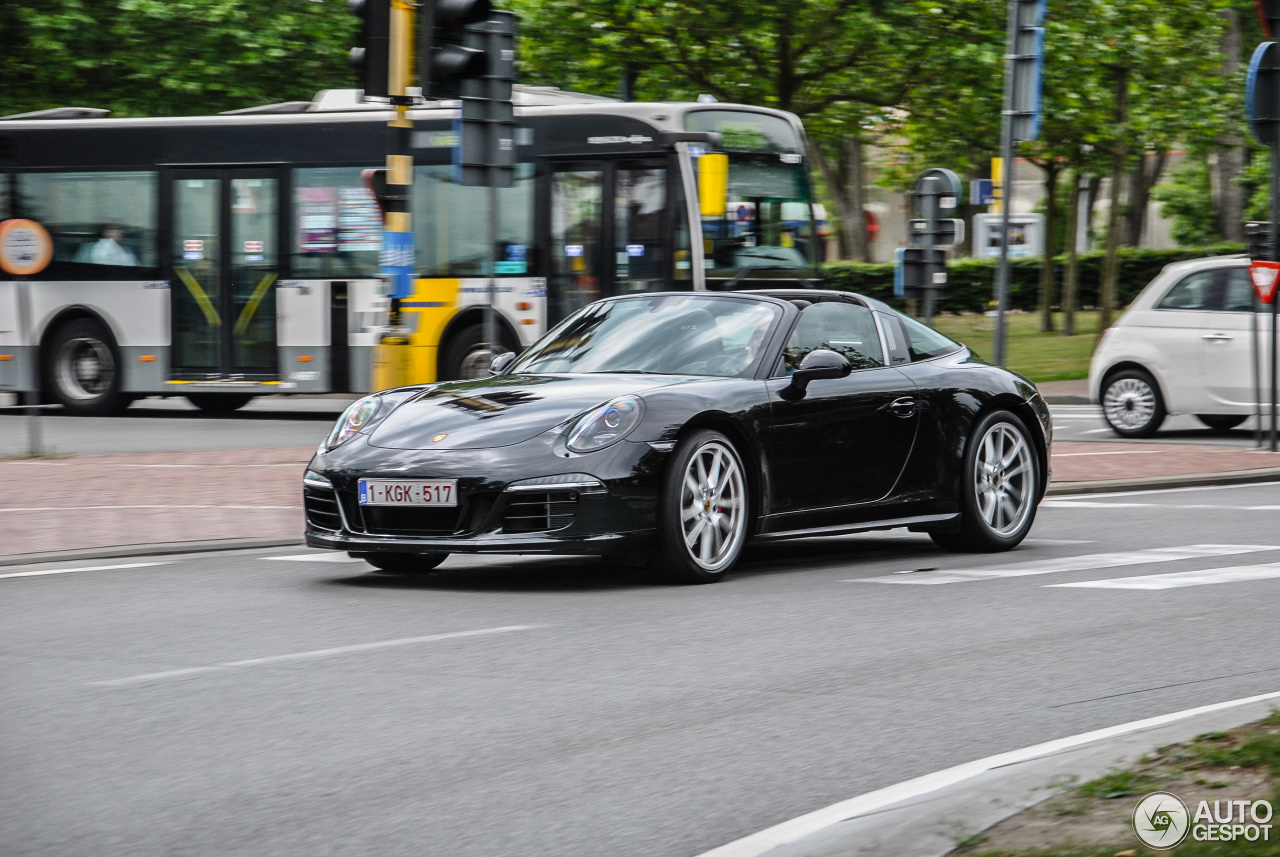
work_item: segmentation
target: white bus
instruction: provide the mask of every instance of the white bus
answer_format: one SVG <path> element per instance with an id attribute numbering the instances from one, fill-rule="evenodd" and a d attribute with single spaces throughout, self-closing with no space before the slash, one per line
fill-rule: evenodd
<path id="1" fill-rule="evenodd" d="M 0 220 L 25 217 L 42 223 L 54 238 L 54 259 L 46 270 L 24 282 L 0 273 L 0 390 L 31 392 L 38 382 L 45 398 L 77 414 L 112 414 L 143 395 L 183 395 L 208 412 L 230 412 L 259 394 L 370 391 L 374 350 L 387 322 L 389 300 L 377 275 L 382 225 L 379 208 L 361 181 L 361 170 L 381 167 L 389 140 L 386 107 L 361 104 L 356 91 L 329 90 L 309 102 L 288 102 L 208 117 L 112 119 L 99 109 L 65 108 L 0 118 Z M 792 114 L 761 108 L 705 103 L 630 103 L 536 87 L 516 87 L 518 162 L 514 186 L 500 190 L 498 246 L 487 243 L 485 191 L 450 181 L 456 101 L 414 109 L 412 210 L 417 250 L 413 294 L 402 303 L 413 382 L 476 376 L 488 366 L 482 323 L 491 272 L 496 278 L 501 346 L 519 350 L 575 308 L 600 297 L 632 291 L 737 287 L 740 283 L 805 279 L 819 259 L 803 129 Z"/>

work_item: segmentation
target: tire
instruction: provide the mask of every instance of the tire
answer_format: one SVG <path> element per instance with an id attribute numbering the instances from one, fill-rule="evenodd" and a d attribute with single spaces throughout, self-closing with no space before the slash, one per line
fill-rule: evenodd
<path id="1" fill-rule="evenodd" d="M 974 427 L 967 443 L 962 467 L 960 504 L 961 522 L 958 530 L 930 532 L 932 540 L 944 549 L 980 552 L 1005 551 L 1017 546 L 1026 536 L 1033 525 L 1042 489 L 1039 462 L 1029 433 L 1021 420 L 1008 411 L 994 411 L 982 417 Z"/>
<path id="2" fill-rule="evenodd" d="M 1118 435 L 1128 438 L 1145 438 L 1154 435 L 1165 419 L 1167 412 L 1158 386 L 1150 374 L 1140 369 L 1125 369 L 1109 377 L 1104 384 L 1101 398 L 1104 419 Z"/>
<path id="3" fill-rule="evenodd" d="M 251 394 L 232 394 L 204 393 L 202 394 L 187 394 L 186 398 L 195 406 L 205 413 L 212 416 L 228 416 L 243 407 L 255 397 Z"/>
<path id="4" fill-rule="evenodd" d="M 377 554 L 352 554 L 360 557 L 384 573 L 411 578 L 428 576 L 450 555 L 447 553 L 411 554 L 379 553 Z"/>
<path id="5" fill-rule="evenodd" d="M 127 398 L 121 394 L 120 360 L 113 339 L 107 329 L 95 320 L 83 318 L 73 320 L 57 328 L 48 342 L 43 372 L 45 388 L 53 401 L 62 405 L 70 415 L 105 416 L 120 413 L 127 405 Z"/>
<path id="6" fill-rule="evenodd" d="M 698 430 L 682 440 L 672 456 L 663 487 L 658 515 L 658 551 L 655 560 L 658 569 L 666 579 L 681 583 L 713 583 L 723 578 L 738 560 L 748 533 L 750 506 L 745 468 L 732 443 L 722 434 L 709 430 Z"/>
<path id="7" fill-rule="evenodd" d="M 1210 429 L 1217 431 L 1225 431 L 1233 429 L 1245 422 L 1248 417 L 1239 415 L 1222 415 L 1196 414 L 1197 419 Z"/>
<path id="8" fill-rule="evenodd" d="M 483 324 L 474 324 L 462 328 L 452 335 L 441 350 L 438 367 L 438 379 L 442 381 L 459 380 L 470 380 L 489 377 L 492 360 L 498 355 L 516 349 L 500 324 L 498 334 L 500 343 L 496 351 L 486 347 Z"/>

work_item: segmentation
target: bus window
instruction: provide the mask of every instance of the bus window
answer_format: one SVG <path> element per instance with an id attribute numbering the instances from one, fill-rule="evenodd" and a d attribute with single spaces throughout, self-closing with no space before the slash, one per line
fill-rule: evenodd
<path id="1" fill-rule="evenodd" d="M 10 183 L 11 177 L 6 174 L 0 173 L 0 221 L 10 219 L 13 215 L 10 196 Z"/>
<path id="2" fill-rule="evenodd" d="M 604 173 L 602 169 L 556 168 L 551 175 L 551 241 L 550 245 L 551 279 L 548 285 L 552 304 L 551 317 L 557 320 L 601 297 L 601 255 Z"/>
<path id="3" fill-rule="evenodd" d="M 361 167 L 340 167 L 336 168 L 295 169 L 293 173 L 294 193 L 292 276 L 299 278 L 364 278 L 377 276 L 383 229 L 383 219 L 375 198 L 361 181 Z"/>
<path id="4" fill-rule="evenodd" d="M 816 265 L 816 247 L 812 208 L 802 140 L 788 121 L 779 116 L 743 111 L 717 109 L 691 111 L 685 118 L 685 127 L 692 131 L 712 131 L 721 135 L 720 151 L 709 160 L 706 168 L 717 171 L 716 180 L 699 181 L 699 188 L 723 188 L 724 199 L 701 200 L 706 276 L 710 278 L 730 278 L 744 270 L 758 268 L 762 277 L 803 276 Z M 694 159 L 696 169 L 702 171 L 701 156 Z M 724 168 L 727 155 L 727 178 L 719 174 Z"/>
<path id="5" fill-rule="evenodd" d="M 22 203 L 22 216 L 42 222 L 54 241 L 54 260 L 42 276 L 59 279 L 133 279 L 154 276 L 157 264 L 156 245 L 156 220 L 157 178 L 154 172 L 73 172 L 69 173 L 31 173 L 18 176 L 17 197 Z"/>
<path id="6" fill-rule="evenodd" d="M 419 275 L 425 277 L 476 277 L 488 275 L 495 254 L 488 244 L 488 188 L 457 185 L 452 180 L 452 167 L 445 165 L 415 166 L 412 207 Z M 513 188 L 498 188 L 498 264 L 494 273 L 498 275 L 528 275 L 530 268 L 530 246 L 532 242 L 533 164 L 517 164 Z"/>
<path id="7" fill-rule="evenodd" d="M 692 278 L 690 225 L 684 183 L 679 173 L 675 171 L 673 183 L 674 190 L 672 255 L 674 272 L 673 279 L 679 283 L 686 283 Z"/>
<path id="8" fill-rule="evenodd" d="M 666 170 L 662 168 L 632 169 L 620 166 L 616 171 L 614 213 L 616 274 L 615 291 L 619 293 L 660 290 L 667 284 L 667 272 L 663 222 L 666 199 Z"/>

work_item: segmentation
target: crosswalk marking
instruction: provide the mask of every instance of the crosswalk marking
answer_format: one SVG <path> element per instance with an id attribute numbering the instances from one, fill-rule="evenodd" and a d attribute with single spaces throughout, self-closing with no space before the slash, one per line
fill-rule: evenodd
<path id="1" fill-rule="evenodd" d="M 1043 560 L 1032 563 L 936 572 L 901 573 L 885 576 L 844 580 L 850 583 L 877 583 L 923 585 L 935 585 L 1118 567 L 1212 557 L 1236 555 L 1245 553 L 1280 550 L 1278 545 L 1232 545 L 1198 544 L 1189 546 L 1161 548 L 1133 551 L 1103 553 Z"/>
<path id="2" fill-rule="evenodd" d="M 1231 567 L 1205 570 L 1087 581 L 1047 585 L 1054 588 L 1078 588 L 1156 590 L 1280 578 L 1280 563 Z"/>

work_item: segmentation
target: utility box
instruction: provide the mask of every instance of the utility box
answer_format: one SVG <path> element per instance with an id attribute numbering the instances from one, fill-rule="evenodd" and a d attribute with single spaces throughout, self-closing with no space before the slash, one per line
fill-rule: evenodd
<path id="1" fill-rule="evenodd" d="M 1045 243 L 1045 219 L 1043 214 L 1011 214 L 1009 216 L 1009 257 L 1014 258 L 1043 256 Z M 1001 225 L 1003 214 L 978 214 L 973 217 L 973 256 L 981 258 L 999 258 L 1001 250 Z"/>

